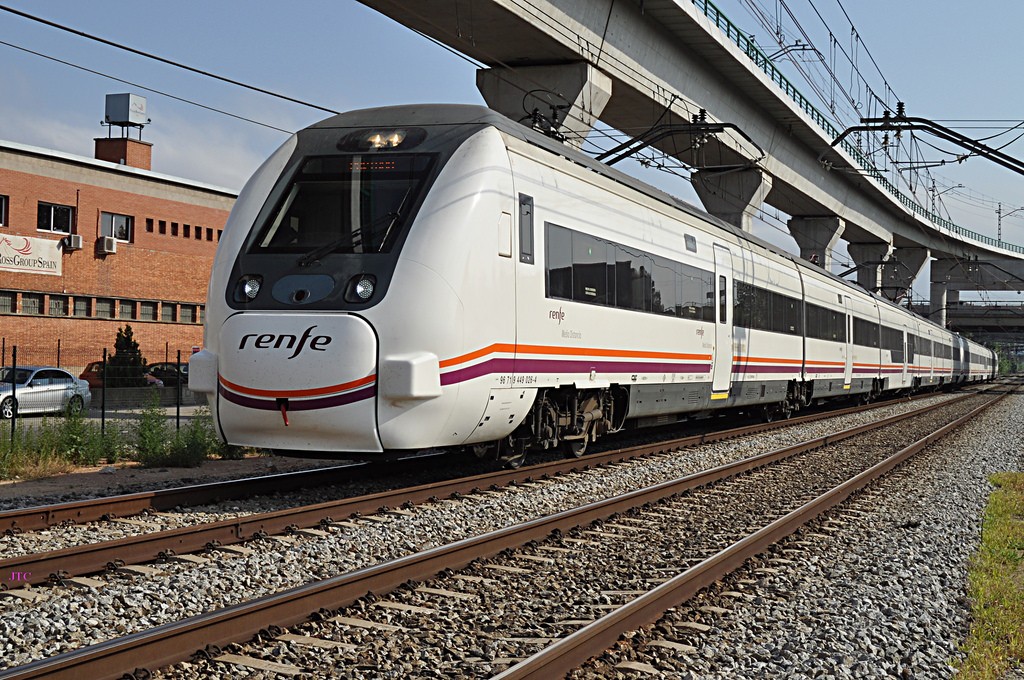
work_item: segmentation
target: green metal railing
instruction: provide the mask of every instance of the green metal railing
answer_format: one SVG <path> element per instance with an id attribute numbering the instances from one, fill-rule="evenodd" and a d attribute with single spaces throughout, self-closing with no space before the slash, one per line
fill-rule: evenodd
<path id="1" fill-rule="evenodd" d="M 709 0 L 692 0 L 695 6 L 750 58 L 753 63 L 760 69 L 817 124 L 834 140 L 841 133 L 790 81 L 774 64 L 763 51 Z M 866 174 L 874 179 L 889 193 L 908 209 L 935 225 L 952 233 L 990 246 L 1017 253 L 1024 253 L 1024 247 L 1000 241 L 962 227 L 920 205 L 914 198 L 903 193 L 858 149 L 845 138 L 839 145 L 859 164 Z"/>

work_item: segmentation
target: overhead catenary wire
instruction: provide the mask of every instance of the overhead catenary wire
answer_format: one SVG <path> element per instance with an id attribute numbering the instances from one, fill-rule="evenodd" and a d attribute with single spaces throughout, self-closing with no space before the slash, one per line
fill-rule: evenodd
<path id="1" fill-rule="evenodd" d="M 150 87 L 92 69 L 5 41 L 0 40 L 0 44 L 18 50 L 105 78 L 181 102 L 250 123 L 268 128 L 290 135 L 291 131 L 247 117 L 236 114 Z"/>
<path id="2" fill-rule="evenodd" d="M 66 32 L 156 61 L 240 87 L 297 104 L 330 113 L 339 114 L 336 110 L 236 80 L 194 67 L 150 53 L 76 29 L 37 16 L 5 5 L 0 5 L 1 10 L 48 26 Z"/>

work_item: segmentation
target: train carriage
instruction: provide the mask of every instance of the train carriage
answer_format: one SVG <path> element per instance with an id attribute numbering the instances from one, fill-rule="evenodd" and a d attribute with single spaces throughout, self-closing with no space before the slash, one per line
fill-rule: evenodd
<path id="1" fill-rule="evenodd" d="M 484 108 L 464 106 L 407 106 L 344 113 L 301 131 L 264 163 L 240 194 L 217 252 L 209 289 L 204 350 L 191 358 L 190 388 L 208 394 L 219 432 L 227 442 L 311 455 L 369 458 L 432 449 L 469 448 L 517 460 L 530 448 L 559 447 L 576 456 L 597 436 L 625 428 L 669 422 L 726 409 L 763 410 L 767 417 L 783 416 L 812 401 L 852 395 L 868 400 L 886 391 L 991 378 L 996 370 L 992 353 L 664 194 Z"/>

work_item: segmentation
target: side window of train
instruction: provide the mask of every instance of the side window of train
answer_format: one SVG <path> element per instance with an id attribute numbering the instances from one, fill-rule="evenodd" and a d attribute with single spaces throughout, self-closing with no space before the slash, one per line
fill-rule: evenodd
<path id="1" fill-rule="evenodd" d="M 715 283 L 713 274 L 698 267 L 546 222 L 544 226 L 546 297 L 570 300 L 654 314 L 714 322 L 716 309 L 714 297 Z"/>
<path id="2" fill-rule="evenodd" d="M 523 194 L 519 194 L 519 224 L 520 262 L 528 264 L 534 264 L 534 202 L 533 197 Z"/>
<path id="3" fill-rule="evenodd" d="M 719 323 L 726 323 L 727 319 L 727 303 L 728 299 L 727 292 L 727 280 L 725 276 L 719 275 Z"/>

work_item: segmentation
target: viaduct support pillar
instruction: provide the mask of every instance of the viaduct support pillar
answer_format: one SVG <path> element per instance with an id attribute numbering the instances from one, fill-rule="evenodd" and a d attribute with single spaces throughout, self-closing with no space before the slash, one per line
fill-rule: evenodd
<path id="1" fill-rule="evenodd" d="M 895 248 L 883 265 L 881 294 L 891 301 L 898 302 L 908 293 L 914 281 L 920 273 L 930 256 L 928 248 Z"/>
<path id="2" fill-rule="evenodd" d="M 692 174 L 692 184 L 705 209 L 711 214 L 735 226 L 748 233 L 752 231 L 752 221 L 758 207 L 762 205 L 772 186 L 772 177 L 758 169 L 744 169 L 732 171 L 718 171 L 698 170 Z"/>
<path id="3" fill-rule="evenodd" d="M 856 267 L 857 281 L 860 286 L 868 291 L 877 292 L 881 286 L 880 274 L 881 266 L 891 249 L 891 244 L 884 242 L 875 242 L 871 243 L 849 243 L 847 249 Z"/>
<path id="4" fill-rule="evenodd" d="M 932 280 L 930 288 L 930 300 L 929 319 L 940 326 L 945 327 L 947 319 L 948 295 L 949 291 L 946 281 L 936 281 Z"/>
<path id="5" fill-rule="evenodd" d="M 587 63 L 579 62 L 574 64 L 542 66 L 524 66 L 511 69 L 497 67 L 477 70 L 477 87 L 489 107 L 512 119 L 530 126 L 534 110 L 566 137 L 566 143 L 579 149 L 609 100 L 611 95 L 612 82 L 610 78 Z"/>
<path id="6" fill-rule="evenodd" d="M 794 217 L 789 220 L 788 225 L 790 233 L 797 243 L 800 249 L 800 256 L 806 260 L 819 265 L 827 271 L 831 271 L 832 257 L 832 252 L 845 228 L 845 220 L 835 216 L 827 217 Z"/>

